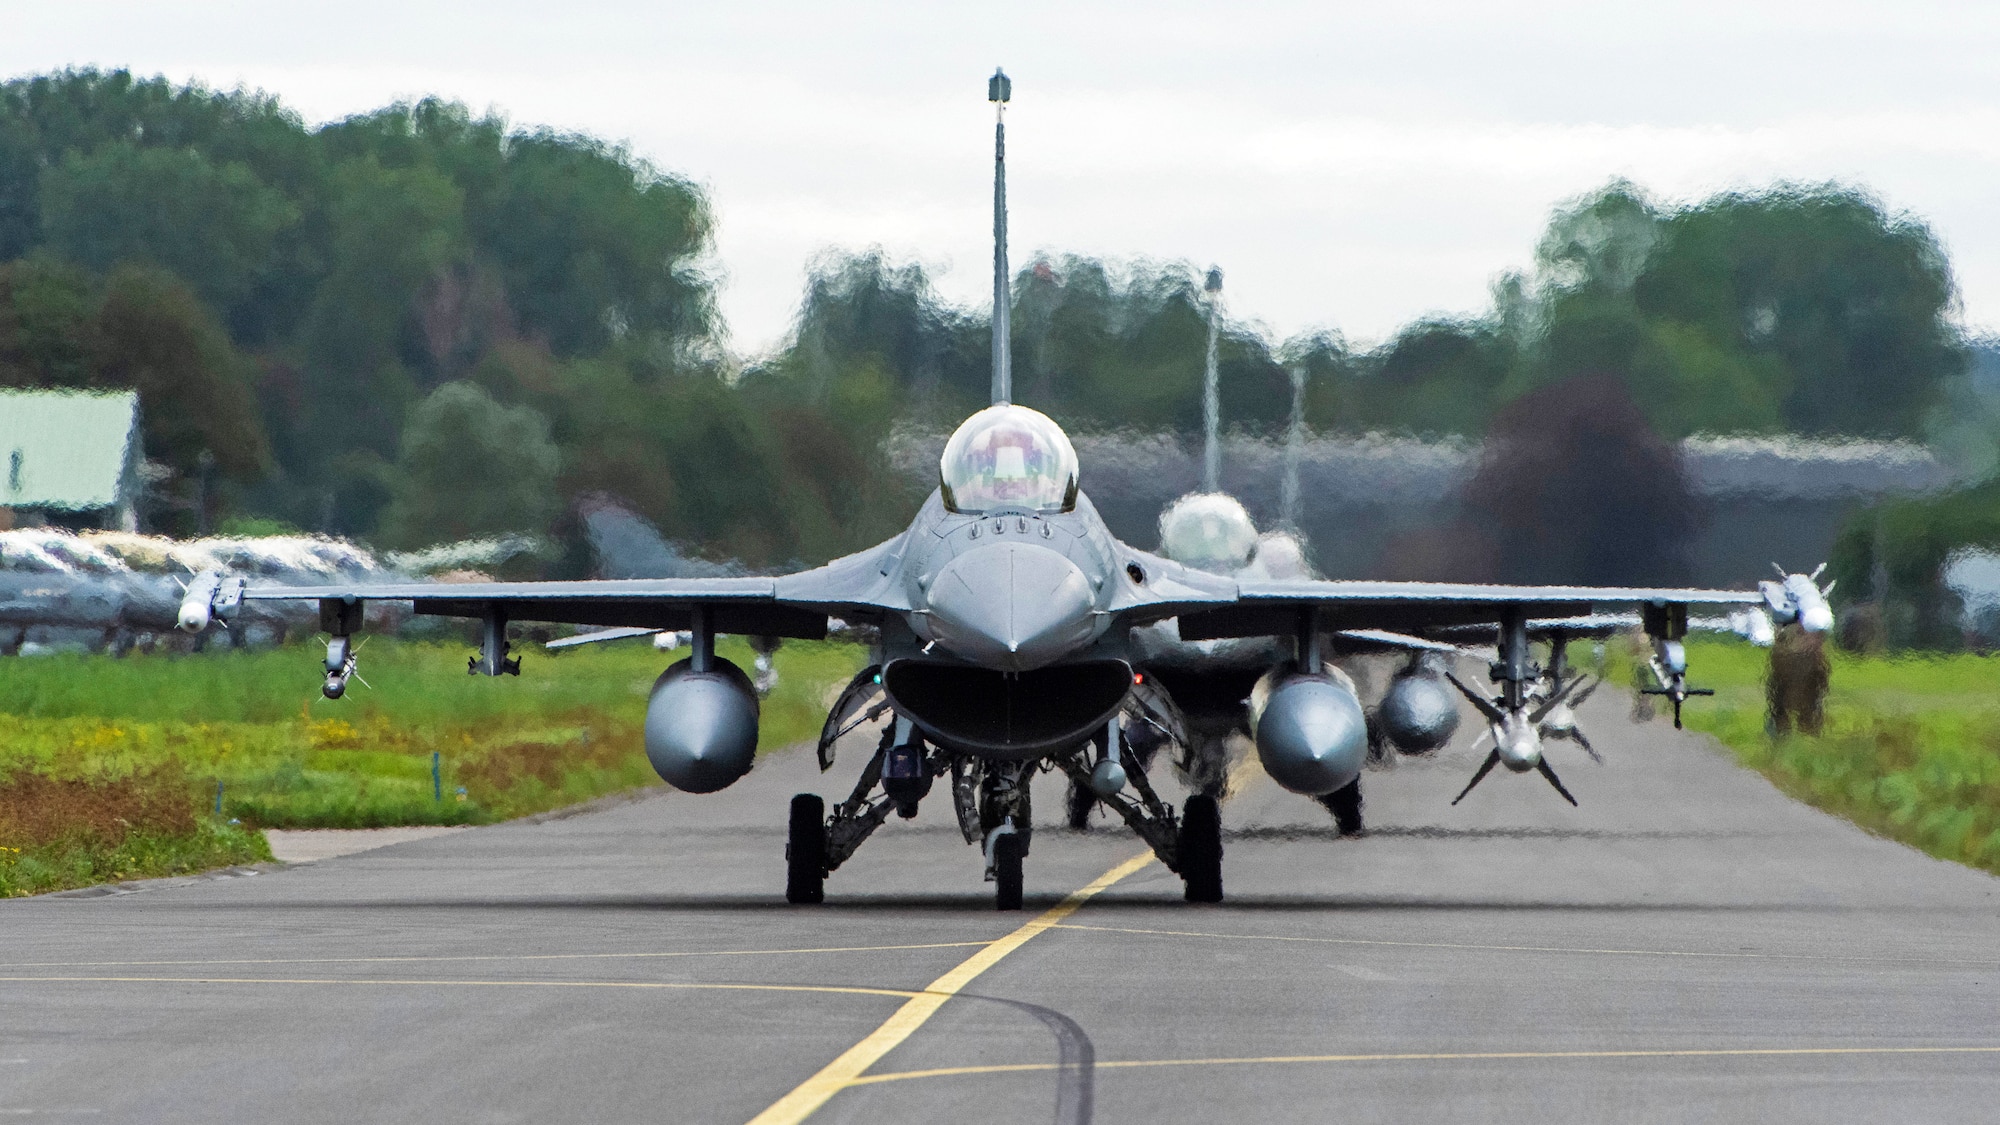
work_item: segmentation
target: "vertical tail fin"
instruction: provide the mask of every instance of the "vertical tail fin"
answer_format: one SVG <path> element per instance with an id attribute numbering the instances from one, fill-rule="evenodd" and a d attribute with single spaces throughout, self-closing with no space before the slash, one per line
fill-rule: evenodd
<path id="1" fill-rule="evenodd" d="M 996 105 L 994 204 L 994 288 L 991 402 L 996 405 L 1011 403 L 1010 307 L 1010 281 L 1007 249 L 1004 110 L 1011 95 L 1011 80 L 998 68 L 989 80 L 988 99 Z"/>
<path id="2" fill-rule="evenodd" d="M 1223 278 L 1221 268 L 1213 266 L 1207 272 L 1204 283 L 1204 297 L 1207 307 L 1207 337 L 1204 385 L 1204 413 L 1205 435 L 1204 458 L 1204 492 L 1220 492 L 1220 419 L 1218 353 L 1218 318 Z"/>

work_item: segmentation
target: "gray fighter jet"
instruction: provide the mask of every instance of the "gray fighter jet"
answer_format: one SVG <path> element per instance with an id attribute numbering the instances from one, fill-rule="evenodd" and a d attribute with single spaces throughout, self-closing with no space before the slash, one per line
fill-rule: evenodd
<path id="1" fill-rule="evenodd" d="M 1019 909 L 1030 836 L 1029 779 L 1048 766 L 1088 783 L 1184 882 L 1189 901 L 1218 901 L 1222 895 L 1222 833 L 1216 796 L 1198 791 L 1178 811 L 1161 799 L 1129 746 L 1121 716 L 1136 711 L 1172 730 L 1175 693 L 1205 691 L 1198 665 L 1169 688 L 1146 676 L 1134 632 L 1173 618 L 1182 641 L 1249 639 L 1267 654 L 1250 694 L 1250 729 L 1263 771 L 1289 790 L 1318 797 L 1353 783 L 1368 753 L 1363 706 L 1351 684 L 1328 669 L 1322 647 L 1331 634 L 1411 639 L 1429 627 L 1484 626 L 1497 644 L 1493 697 L 1474 694 L 1494 729 L 1489 764 L 1556 779 L 1543 755 L 1539 722 L 1564 696 L 1540 694 L 1527 623 L 1636 606 L 1658 652 L 1664 687 L 1677 704 L 1690 694 L 1681 643 L 1690 605 L 1758 605 L 1764 594 L 1729 590 L 1505 586 L 1257 577 L 1208 573 L 1119 542 L 1081 491 L 1082 474 L 1071 441 L 1051 418 L 1011 401 L 1003 122 L 1010 84 L 996 72 L 988 89 L 996 109 L 993 403 L 960 425 L 942 452 L 939 484 L 904 533 L 871 549 L 788 576 L 456 584 L 254 586 L 215 573 L 199 577 L 180 608 L 180 626 L 195 632 L 259 599 L 315 599 L 327 634 L 324 694 L 338 699 L 357 669 L 354 642 L 367 600 L 407 600 L 415 612 L 480 620 L 483 641 L 468 670 L 485 675 L 519 674 L 506 637 L 510 620 L 688 631 L 693 654 L 665 670 L 652 690 L 644 723 L 647 754 L 664 780 L 691 793 L 724 789 L 752 768 L 759 708 L 749 677 L 714 652 L 717 633 L 819 639 L 833 620 L 874 629 L 873 659 L 831 709 L 820 749 L 825 769 L 839 735 L 871 719 L 887 725 L 849 796 L 829 810 L 817 794 L 795 796 L 790 809 L 787 898 L 797 904 L 822 901 L 825 880 L 894 812 L 908 817 L 942 780 L 968 843 L 980 845 L 999 909 Z"/>
<path id="2" fill-rule="evenodd" d="M 1144 765 L 1161 744 L 1175 745 L 1174 764 L 1191 789 L 1220 797 L 1226 785 L 1233 746 L 1251 734 L 1251 707 L 1261 681 L 1293 654 L 1289 636 L 1186 640 L 1180 634 L 1178 621 L 1169 619 L 1132 630 L 1135 669 L 1163 689 L 1156 697 L 1137 690 L 1124 726 Z M 1322 639 L 1323 658 L 1403 651 L 1410 657 L 1367 712 L 1370 761 L 1382 761 L 1393 752 L 1424 755 L 1446 744 L 1460 723 L 1456 697 L 1444 676 L 1449 659 L 1472 654 L 1447 640 L 1344 629 Z M 1161 554 L 1187 567 L 1248 581 L 1313 578 L 1302 544 L 1287 531 L 1259 532 L 1243 504 L 1227 493 L 1209 491 L 1186 494 L 1164 509 L 1159 521 Z M 1343 835 L 1358 835 L 1363 829 L 1360 777 L 1337 791 L 1315 795 Z M 1098 798 L 1088 786 L 1073 785 L 1068 802 L 1071 827 L 1084 828 Z M 1326 670 L 1352 691 L 1355 684 L 1338 667 Z"/>

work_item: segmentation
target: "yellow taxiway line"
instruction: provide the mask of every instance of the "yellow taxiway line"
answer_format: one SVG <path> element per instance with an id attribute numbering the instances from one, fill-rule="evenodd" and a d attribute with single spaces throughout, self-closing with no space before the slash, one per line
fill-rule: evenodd
<path id="1" fill-rule="evenodd" d="M 923 992 L 909 1000 L 881 1026 L 750 1121 L 749 1125 L 793 1125 L 806 1119 L 843 1088 L 858 1084 L 866 1070 L 914 1033 L 952 997 L 981 974 L 1038 935 L 1054 927 L 1102 891 L 1154 862 L 1150 849 L 1118 865 L 1013 932 L 993 942 L 927 986 Z"/>

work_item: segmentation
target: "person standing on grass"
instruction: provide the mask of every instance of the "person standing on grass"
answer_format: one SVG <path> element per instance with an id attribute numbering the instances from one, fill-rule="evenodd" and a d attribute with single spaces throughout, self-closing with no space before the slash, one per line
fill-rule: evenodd
<path id="1" fill-rule="evenodd" d="M 1794 622 L 1778 628 L 1771 650 L 1767 683 L 1767 728 L 1774 738 L 1786 735 L 1795 730 L 1816 737 L 1822 729 L 1825 699 L 1830 681 L 1830 663 L 1824 647 L 1824 635 L 1807 631 Z"/>

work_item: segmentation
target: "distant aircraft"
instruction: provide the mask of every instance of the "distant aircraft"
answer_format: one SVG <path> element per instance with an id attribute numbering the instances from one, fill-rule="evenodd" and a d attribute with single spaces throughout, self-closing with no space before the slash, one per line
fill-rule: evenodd
<path id="1" fill-rule="evenodd" d="M 290 584 L 346 580 L 378 582 L 406 577 L 350 543 L 319 536 L 216 537 L 187 541 L 122 532 L 73 532 L 57 528 L 37 527 L 0 531 L 0 653 L 15 654 L 31 643 L 53 642 L 119 654 L 162 637 L 173 638 L 187 578 L 208 571 L 259 581 Z M 310 608 L 287 602 L 247 607 L 233 619 L 229 642 L 281 641 L 287 632 L 317 621 Z"/>
<path id="2" fill-rule="evenodd" d="M 941 455 L 939 484 L 902 535 L 818 568 L 781 576 L 509 583 L 263 586 L 209 573 L 192 583 L 178 618 L 195 633 L 261 599 L 316 599 L 328 644 L 323 692 L 338 699 L 356 670 L 354 639 L 368 600 L 410 601 L 415 612 L 479 619 L 483 641 L 470 669 L 486 675 L 519 674 L 505 632 L 514 619 L 690 633 L 693 653 L 660 676 L 648 702 L 644 741 L 653 766 L 668 783 L 698 794 L 726 788 L 753 766 L 759 707 L 747 675 L 714 653 L 716 633 L 819 639 L 834 619 L 876 630 L 873 658 L 830 710 L 820 760 L 828 768 L 839 734 L 873 717 L 889 724 L 847 798 L 832 807 L 810 792 L 793 797 L 789 815 L 787 899 L 798 904 L 822 901 L 825 882 L 892 813 L 910 816 L 942 780 L 967 842 L 980 845 L 999 909 L 1019 909 L 1030 838 L 1029 780 L 1045 763 L 1090 786 L 1183 881 L 1190 902 L 1222 899 L 1221 815 L 1213 792 L 1193 793 L 1177 811 L 1160 798 L 1131 748 L 1122 714 L 1186 708 L 1169 676 L 1148 677 L 1144 629 L 1174 618 L 1181 642 L 1241 641 L 1260 652 L 1248 720 L 1262 769 L 1284 788 L 1319 798 L 1356 780 L 1369 750 L 1363 706 L 1353 686 L 1326 666 L 1322 646 L 1334 638 L 1435 649 L 1426 629 L 1480 626 L 1496 643 L 1492 697 L 1459 684 L 1487 716 L 1495 744 L 1480 777 L 1497 764 L 1559 783 L 1544 756 L 1540 724 L 1577 684 L 1547 688 L 1530 650 L 1531 621 L 1577 619 L 1600 607 L 1636 607 L 1653 644 L 1662 690 L 1678 705 L 1690 695 L 1682 642 L 1690 605 L 1760 606 L 1807 617 L 1804 587 L 1759 591 L 1347 581 L 1207 572 L 1117 541 L 1082 491 L 1074 446 L 1051 418 L 1012 402 L 1004 186 L 1005 75 L 995 73 L 988 97 L 997 104 L 992 404 L 961 423 Z"/>
<path id="3" fill-rule="evenodd" d="M 1226 780 L 1232 739 L 1253 736 L 1252 709 L 1261 681 L 1293 655 L 1294 639 L 1277 636 L 1184 641 L 1175 619 L 1134 628 L 1132 635 L 1137 672 L 1165 689 L 1158 700 L 1137 689 L 1126 720 L 1127 738 L 1143 746 L 1169 740 L 1181 750 L 1175 764 L 1195 790 L 1220 797 Z M 1259 533 L 1245 507 L 1231 495 L 1212 491 L 1189 494 L 1170 504 L 1159 519 L 1161 554 L 1193 569 L 1251 581 L 1307 579 L 1313 577 L 1300 541 L 1285 531 Z M 1322 644 L 1343 655 L 1403 648 L 1411 657 L 1367 715 L 1370 758 L 1381 759 L 1391 746 L 1404 753 L 1427 754 L 1448 742 L 1460 722 L 1455 696 L 1444 678 L 1444 658 L 1471 654 L 1468 649 L 1414 637 L 1373 638 L 1347 630 Z M 1361 785 L 1359 775 L 1341 788 L 1314 798 L 1333 815 L 1341 834 L 1356 835 L 1363 829 Z M 1082 828 L 1097 797 L 1088 787 L 1074 786 L 1069 809 L 1071 826 Z M 1325 669 L 1352 693 L 1355 684 L 1338 667 Z"/>

